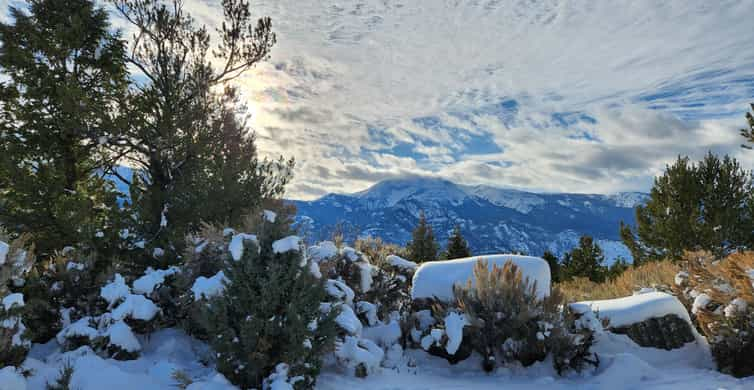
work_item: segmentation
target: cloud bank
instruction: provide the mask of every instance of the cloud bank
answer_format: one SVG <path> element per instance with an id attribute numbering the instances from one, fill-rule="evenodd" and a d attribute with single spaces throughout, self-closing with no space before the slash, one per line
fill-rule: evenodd
<path id="1" fill-rule="evenodd" d="M 379 180 L 406 175 L 433 175 L 465 184 L 485 184 L 529 190 L 598 193 L 649 189 L 654 176 L 679 155 L 701 156 L 708 150 L 736 155 L 746 167 L 754 166 L 754 152 L 742 151 L 737 129 L 744 125 L 743 113 L 754 96 L 754 32 L 751 22 L 754 0 L 632 0 L 364 0 L 349 2 L 298 0 L 252 1 L 254 14 L 271 16 L 279 39 L 271 59 L 238 80 L 250 105 L 261 151 L 297 157 L 297 169 L 288 196 L 305 200 L 330 192 L 358 192 Z M 214 1 L 186 0 L 187 8 L 202 22 L 216 27 L 221 15 Z"/>

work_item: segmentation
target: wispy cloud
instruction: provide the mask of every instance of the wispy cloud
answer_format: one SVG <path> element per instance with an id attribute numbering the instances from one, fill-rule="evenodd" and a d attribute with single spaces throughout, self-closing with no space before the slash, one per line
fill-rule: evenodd
<path id="1" fill-rule="evenodd" d="M 754 165 L 752 154 L 742 151 L 736 129 L 743 124 L 742 114 L 754 93 L 754 30 L 750 26 L 754 0 L 638 0 L 630 2 L 607 0 L 403 0 L 363 0 L 355 2 L 296 0 L 260 0 L 252 3 L 256 16 L 270 15 L 279 38 L 271 59 L 239 80 L 253 113 L 262 151 L 296 157 L 298 165 L 288 196 L 307 199 L 329 192 L 356 192 L 381 179 L 410 174 L 434 175 L 465 183 L 482 183 L 544 191 L 605 192 L 648 189 L 654 176 L 679 154 L 699 157 L 708 150 L 734 154 L 750 167 Z M 221 15 L 214 2 L 186 0 L 187 8 L 202 22 L 215 27 Z"/>

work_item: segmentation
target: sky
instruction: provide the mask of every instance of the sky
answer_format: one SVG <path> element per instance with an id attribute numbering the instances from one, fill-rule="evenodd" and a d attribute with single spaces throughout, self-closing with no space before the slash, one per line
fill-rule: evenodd
<path id="1" fill-rule="evenodd" d="M 738 130 L 745 125 L 744 113 L 754 99 L 753 0 L 620 0 L 363 0 L 357 1 L 251 0 L 254 16 L 271 16 L 278 41 L 270 58 L 237 80 L 251 111 L 260 150 L 266 155 L 296 158 L 295 176 L 286 197 L 309 200 L 330 192 L 347 193 L 362 190 L 381 180 L 411 175 L 437 176 L 462 184 L 482 184 L 525 190 L 551 192 L 607 193 L 650 190 L 653 178 L 680 154 L 699 159 L 707 150 L 734 155 L 748 169 L 754 168 L 754 151 L 743 150 Z M 195 18 L 211 28 L 219 26 L 222 14 L 217 1 L 186 0 L 186 7 Z"/>

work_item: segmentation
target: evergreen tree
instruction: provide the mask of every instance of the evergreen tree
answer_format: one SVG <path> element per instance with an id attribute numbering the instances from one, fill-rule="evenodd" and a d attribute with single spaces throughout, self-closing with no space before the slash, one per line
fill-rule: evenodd
<path id="1" fill-rule="evenodd" d="M 436 243 L 432 228 L 428 223 L 423 210 L 420 214 L 418 224 L 412 233 L 412 239 L 407 245 L 408 256 L 411 261 L 418 263 L 437 260 L 438 244 Z"/>
<path id="2" fill-rule="evenodd" d="M 754 143 L 754 115 L 750 112 L 748 110 L 745 116 L 747 121 L 747 127 L 740 130 L 741 135 L 745 138 L 747 143 Z M 742 147 L 748 149 L 752 149 L 751 145 L 743 144 L 742 143 Z M 750 104 L 751 107 L 754 111 L 754 104 Z"/>
<path id="3" fill-rule="evenodd" d="M 607 272 L 606 276 L 608 280 L 613 280 L 620 276 L 624 272 L 629 268 L 630 268 L 631 264 L 626 260 L 622 257 L 618 257 L 614 262 L 614 263 L 609 266 L 606 272 Z"/>
<path id="4" fill-rule="evenodd" d="M 467 242 L 462 235 L 461 231 L 460 226 L 456 225 L 452 234 L 448 241 L 446 252 L 444 257 L 447 259 L 455 259 L 468 257 L 472 256 L 472 255 Z"/>
<path id="5" fill-rule="evenodd" d="M 286 161 L 281 158 L 276 160 L 259 159 L 257 151 L 254 132 L 246 124 L 246 108 L 240 101 L 237 90 L 227 86 L 223 94 L 219 96 L 211 121 L 211 131 L 201 134 L 207 138 L 199 142 L 206 148 L 205 157 L 199 162 L 203 167 L 199 172 L 199 178 L 193 190 L 201 194 L 201 207 L 195 210 L 195 219 L 210 223 L 223 224 L 227 226 L 240 226 L 244 217 L 254 211 L 258 211 L 264 200 L 277 198 L 284 192 L 284 188 L 290 179 L 293 160 Z"/>
<path id="6" fill-rule="evenodd" d="M 103 145 L 117 135 L 119 104 L 128 87 L 123 45 L 118 34 L 111 32 L 107 12 L 89 0 L 31 0 L 27 11 L 10 6 L 11 24 L 0 23 L 0 71 L 7 78 L 0 87 L 0 212 L 0 223 L 15 231 L 30 234 L 39 255 L 44 256 L 66 245 L 114 242 L 118 231 L 116 198 L 111 185 L 103 176 L 105 169 L 112 164 L 114 158 L 103 149 Z"/>
<path id="7" fill-rule="evenodd" d="M 548 264 L 550 269 L 551 277 L 551 281 L 554 283 L 560 282 L 560 264 L 557 258 L 551 251 L 547 250 L 543 253 L 542 257 Z"/>
<path id="8" fill-rule="evenodd" d="M 182 0 L 111 0 L 119 14 L 136 29 L 127 61 L 141 72 L 144 81 L 138 82 L 129 100 L 127 134 L 117 142 L 119 152 L 124 154 L 137 169 L 130 185 L 133 206 L 139 217 L 139 229 L 152 245 L 158 245 L 167 249 L 180 246 L 186 233 L 198 229 L 203 214 L 195 212 L 208 204 L 212 213 L 220 209 L 220 214 L 209 216 L 212 221 L 235 214 L 244 200 L 250 208 L 259 202 L 258 196 L 281 193 L 282 188 L 275 183 L 286 182 L 291 166 L 288 162 L 259 166 L 255 153 L 244 155 L 253 145 L 253 138 L 245 138 L 238 146 L 229 143 L 239 141 L 242 130 L 227 106 L 229 98 L 218 98 L 215 87 L 238 77 L 257 63 L 267 58 L 275 41 L 269 17 L 260 19 L 254 24 L 250 14 L 248 2 L 241 0 L 222 0 L 224 18 L 215 50 L 210 49 L 210 35 L 205 27 L 199 27 L 193 18 L 185 12 Z M 276 168 L 281 168 L 280 177 L 269 183 L 270 175 L 277 175 Z M 227 190 L 231 181 L 234 189 L 244 188 L 234 194 Z M 223 198 L 234 198 L 225 202 L 217 198 L 219 190 Z M 215 184 L 221 188 L 206 188 Z"/>
<path id="9" fill-rule="evenodd" d="M 296 388 L 312 388 L 320 366 L 321 356 L 333 347 L 335 332 L 334 318 L 338 310 L 332 309 L 329 314 L 322 314 L 319 304 L 327 299 L 323 281 L 312 275 L 300 248 L 279 252 L 273 251 L 273 242 L 282 237 L 279 232 L 283 230 L 277 223 L 261 223 L 258 245 L 248 242 L 240 261 L 230 261 L 224 272 L 228 280 L 223 295 L 212 299 L 206 307 L 202 317 L 217 357 L 217 369 L 235 384 L 242 388 L 262 388 L 263 380 L 272 373 L 276 365 L 283 363 L 290 365 L 290 375 L 303 377 Z"/>
<path id="10" fill-rule="evenodd" d="M 561 270 L 563 279 L 566 280 L 575 277 L 585 277 L 595 282 L 601 282 L 605 280 L 606 268 L 603 264 L 604 260 L 604 255 L 602 249 L 594 241 L 592 237 L 584 235 L 580 238 L 578 247 L 573 249 L 570 253 L 567 253 L 564 257 Z"/>
<path id="11" fill-rule="evenodd" d="M 754 197 L 751 173 L 742 169 L 736 160 L 727 156 L 721 159 L 709 152 L 698 164 L 691 164 L 688 158 L 680 158 L 672 165 L 667 167 L 663 176 L 656 178 L 647 204 L 636 208 L 637 227 L 635 232 L 627 225 L 621 224 L 621 237 L 632 253 L 636 265 L 645 261 L 665 258 L 680 259 L 685 250 L 707 250 L 719 257 L 741 248 L 750 248 L 754 242 Z"/>

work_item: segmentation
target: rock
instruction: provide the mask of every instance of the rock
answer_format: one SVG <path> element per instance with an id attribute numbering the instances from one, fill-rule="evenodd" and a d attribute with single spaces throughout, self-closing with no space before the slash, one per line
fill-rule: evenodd
<path id="1" fill-rule="evenodd" d="M 431 355 L 440 357 L 446 359 L 449 363 L 454 365 L 470 357 L 473 351 L 472 344 L 468 342 L 468 338 L 465 337 L 455 354 L 449 354 L 444 346 L 433 345 L 426 351 Z"/>
<path id="2" fill-rule="evenodd" d="M 668 350 L 676 349 L 681 347 L 687 343 L 696 341 L 689 323 L 673 314 L 669 314 L 662 317 L 646 319 L 647 320 L 622 327 L 610 327 L 609 330 L 614 333 L 627 335 L 632 340 L 639 345 L 643 347 L 651 347 Z"/>

